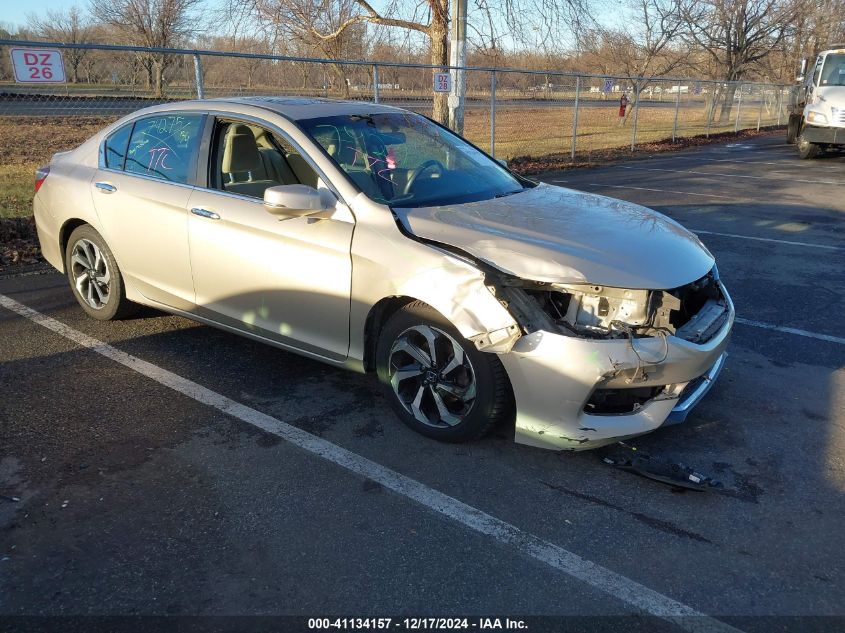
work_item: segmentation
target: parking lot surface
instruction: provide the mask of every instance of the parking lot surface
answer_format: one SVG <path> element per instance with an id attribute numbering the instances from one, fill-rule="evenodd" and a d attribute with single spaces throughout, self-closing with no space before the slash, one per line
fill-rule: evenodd
<path id="1" fill-rule="evenodd" d="M 547 182 L 626 199 L 660 210 L 699 234 L 713 254 L 738 310 L 728 363 L 715 387 L 683 425 L 669 427 L 631 442 L 642 451 L 689 465 L 724 482 L 722 492 L 684 492 L 607 466 L 597 452 L 556 453 L 515 445 L 507 427 L 476 443 L 444 445 L 414 434 L 395 419 L 372 377 L 352 374 L 150 309 L 127 321 L 100 323 L 85 318 L 58 272 L 0 279 L 0 410 L 0 615 L 413 615 L 584 616 L 657 615 L 664 607 L 713 617 L 650 623 L 648 630 L 717 630 L 721 621 L 743 630 L 837 630 L 844 618 L 845 549 L 841 544 L 845 487 L 845 155 L 801 162 L 780 135 L 541 176 Z M 762 619 L 826 615 L 826 620 Z"/>

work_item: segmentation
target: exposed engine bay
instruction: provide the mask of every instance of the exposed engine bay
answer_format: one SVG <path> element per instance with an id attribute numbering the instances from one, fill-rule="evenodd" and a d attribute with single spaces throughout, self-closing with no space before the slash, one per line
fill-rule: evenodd
<path id="1" fill-rule="evenodd" d="M 566 335 L 606 339 L 673 335 L 695 343 L 704 343 L 717 332 L 728 317 L 728 305 L 719 284 L 715 268 L 702 278 L 684 286 L 670 290 L 623 289 L 592 285 L 566 284 L 504 280 L 500 286 L 500 298 L 528 332 L 544 329 Z"/>

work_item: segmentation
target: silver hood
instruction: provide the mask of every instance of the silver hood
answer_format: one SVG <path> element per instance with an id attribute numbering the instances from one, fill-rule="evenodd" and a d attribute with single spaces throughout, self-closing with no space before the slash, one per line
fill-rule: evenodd
<path id="1" fill-rule="evenodd" d="M 419 237 L 455 247 L 505 272 L 527 280 L 563 283 L 585 283 L 632 289 L 673 289 L 704 276 L 713 266 L 714 258 L 695 235 L 664 215 L 644 207 L 616 199 L 549 185 L 541 184 L 525 191 L 498 199 L 436 207 L 394 209 L 407 230 Z"/>

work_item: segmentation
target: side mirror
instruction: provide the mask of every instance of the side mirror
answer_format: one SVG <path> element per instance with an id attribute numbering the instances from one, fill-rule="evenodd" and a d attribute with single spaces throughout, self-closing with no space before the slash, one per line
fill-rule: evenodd
<path id="1" fill-rule="evenodd" d="M 506 168 L 508 168 L 508 161 L 505 159 L 496 159 L 499 164 Z"/>
<path id="2" fill-rule="evenodd" d="M 275 216 L 282 218 L 289 218 L 309 216 L 318 213 L 327 209 L 322 197 L 318 190 L 308 185 L 297 184 L 295 185 L 282 185 L 270 187 L 265 190 L 263 199 L 265 210 Z"/>

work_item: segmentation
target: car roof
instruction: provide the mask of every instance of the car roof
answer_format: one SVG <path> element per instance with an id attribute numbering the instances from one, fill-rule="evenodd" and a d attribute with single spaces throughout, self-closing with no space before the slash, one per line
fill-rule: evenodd
<path id="1" fill-rule="evenodd" d="M 228 97 L 205 100 L 204 103 L 225 103 L 256 106 L 273 111 L 291 120 L 302 120 L 328 116 L 401 112 L 401 109 L 367 101 L 340 100 L 317 97 L 285 96 L 252 96 L 248 97 Z"/>

